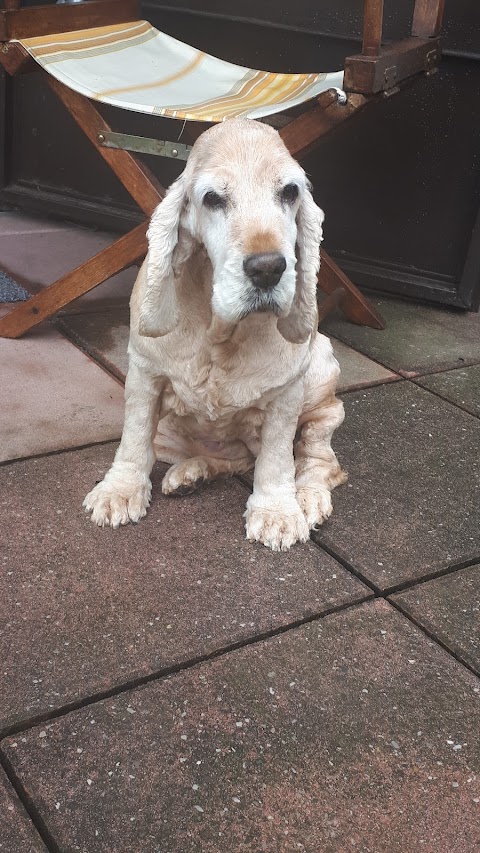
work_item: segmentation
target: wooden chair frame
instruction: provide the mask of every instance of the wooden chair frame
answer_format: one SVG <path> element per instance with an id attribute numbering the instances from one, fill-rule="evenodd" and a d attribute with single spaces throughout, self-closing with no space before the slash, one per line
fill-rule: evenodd
<path id="1" fill-rule="evenodd" d="M 345 86 L 347 100 L 342 105 L 333 89 L 323 93 L 281 129 L 280 133 L 292 155 L 299 159 L 313 148 L 320 138 L 361 108 L 386 94 L 392 94 L 416 74 L 434 72 L 440 60 L 439 36 L 445 0 L 416 0 L 411 37 L 382 47 L 383 0 L 364 0 L 364 23 L 362 53 L 345 59 Z M 142 162 L 127 150 L 103 147 L 102 140 L 110 128 L 91 101 L 60 83 L 41 69 L 15 39 L 24 38 L 137 20 L 140 16 L 139 0 L 88 0 L 83 4 L 37 6 L 21 9 L 21 0 L 4 0 L 0 13 L 0 61 L 10 75 L 36 71 L 44 75 L 44 79 L 149 219 L 166 191 Z M 143 258 L 147 250 L 147 220 L 105 249 L 25 302 L 16 306 L 9 314 L 0 319 L 0 337 L 16 338 L 112 276 Z M 383 320 L 366 298 L 323 250 L 318 286 L 331 297 L 329 304 L 340 301 L 343 312 L 354 322 L 380 329 L 384 327 Z M 191 140 L 206 128 L 201 123 L 190 123 Z"/>

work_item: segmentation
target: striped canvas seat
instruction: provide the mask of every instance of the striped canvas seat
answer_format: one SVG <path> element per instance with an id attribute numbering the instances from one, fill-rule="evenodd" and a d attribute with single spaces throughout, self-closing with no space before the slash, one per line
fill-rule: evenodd
<path id="1" fill-rule="evenodd" d="M 235 117 L 259 118 L 285 110 L 304 102 L 331 88 L 343 86 L 343 72 L 300 74 L 269 73 L 232 64 L 211 56 L 158 31 L 145 20 L 131 23 L 26 39 L 20 42 L 38 63 L 62 83 L 91 99 L 134 111 L 193 121 L 219 122 Z"/>

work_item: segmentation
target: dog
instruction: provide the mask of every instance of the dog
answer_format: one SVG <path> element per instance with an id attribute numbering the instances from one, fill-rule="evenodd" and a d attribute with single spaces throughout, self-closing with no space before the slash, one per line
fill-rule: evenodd
<path id="1" fill-rule="evenodd" d="M 156 459 L 172 464 L 161 482 L 164 495 L 183 494 L 216 477 L 244 473 L 254 468 L 253 491 L 246 504 L 246 537 L 278 551 L 288 550 L 294 543 L 307 541 L 311 530 L 328 518 L 332 510 L 331 490 L 347 479 L 331 447 L 331 435 L 344 419 L 343 404 L 335 395 L 339 369 L 328 338 L 318 333 L 316 288 L 324 214 L 313 200 L 306 176 L 273 128 L 250 119 L 233 119 L 208 129 L 195 142 L 183 174 L 173 183 L 152 216 L 148 232 L 149 250 L 132 291 L 128 373 L 125 390 L 125 417 L 123 433 L 112 467 L 85 499 L 83 506 L 97 525 L 117 527 L 144 517 L 151 498 L 150 472 Z"/>

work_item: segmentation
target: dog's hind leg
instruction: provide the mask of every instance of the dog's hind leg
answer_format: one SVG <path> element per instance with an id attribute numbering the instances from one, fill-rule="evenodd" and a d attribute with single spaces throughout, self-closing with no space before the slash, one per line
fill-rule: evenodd
<path id="1" fill-rule="evenodd" d="M 300 428 L 300 433 L 295 446 L 295 478 L 298 502 L 308 522 L 310 529 L 322 523 L 332 512 L 331 490 L 346 481 L 347 475 L 342 470 L 330 443 L 333 432 L 343 421 L 343 404 L 335 397 L 304 416 L 305 420 Z"/>
<path id="2" fill-rule="evenodd" d="M 184 495 L 193 492 L 201 485 L 218 477 L 244 473 L 254 466 L 254 458 L 244 446 L 244 452 L 228 458 L 208 456 L 194 456 L 173 465 L 166 473 L 162 482 L 162 493 L 168 495 Z"/>
<path id="3" fill-rule="evenodd" d="M 170 412 L 166 417 L 159 422 L 154 444 L 156 456 L 159 461 L 173 463 L 164 476 L 162 484 L 162 492 L 167 495 L 184 495 L 192 492 L 205 483 L 218 477 L 244 473 L 254 466 L 254 457 L 242 440 L 235 439 L 217 440 L 215 435 L 198 436 L 198 427 L 192 419 L 179 418 Z"/>
<path id="4" fill-rule="evenodd" d="M 331 438 L 336 428 L 344 421 L 344 405 L 335 395 L 335 387 L 339 368 L 334 360 L 332 375 L 325 380 L 325 354 L 328 358 L 328 351 L 322 355 L 322 375 L 316 368 L 314 358 L 305 378 L 305 405 L 299 420 L 299 427 L 294 449 L 295 459 L 295 479 L 297 494 L 297 500 L 311 529 L 326 520 L 332 512 L 331 490 L 347 481 L 347 474 L 342 470 L 331 445 Z"/>

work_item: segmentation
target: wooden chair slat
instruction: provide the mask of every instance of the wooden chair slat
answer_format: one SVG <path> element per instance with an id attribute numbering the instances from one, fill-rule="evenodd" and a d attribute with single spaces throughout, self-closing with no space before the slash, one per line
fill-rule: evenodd
<path id="1" fill-rule="evenodd" d="M 379 54 L 382 42 L 383 20 L 383 0 L 364 0 L 363 36 L 362 47 L 362 53 L 366 56 L 378 56 Z"/>
<path id="2" fill-rule="evenodd" d="M 151 216 L 153 212 L 164 196 L 165 190 L 146 166 L 141 161 L 128 151 L 103 147 L 98 144 L 98 134 L 110 131 L 110 128 L 90 100 L 64 85 L 51 76 L 45 73 L 48 84 L 112 170 L 117 176 L 132 197 L 147 216 Z"/>
<path id="3" fill-rule="evenodd" d="M 428 38 L 436 36 L 440 34 L 444 11 L 444 0 L 416 0 L 413 18 L 412 35 L 424 38 Z"/>

